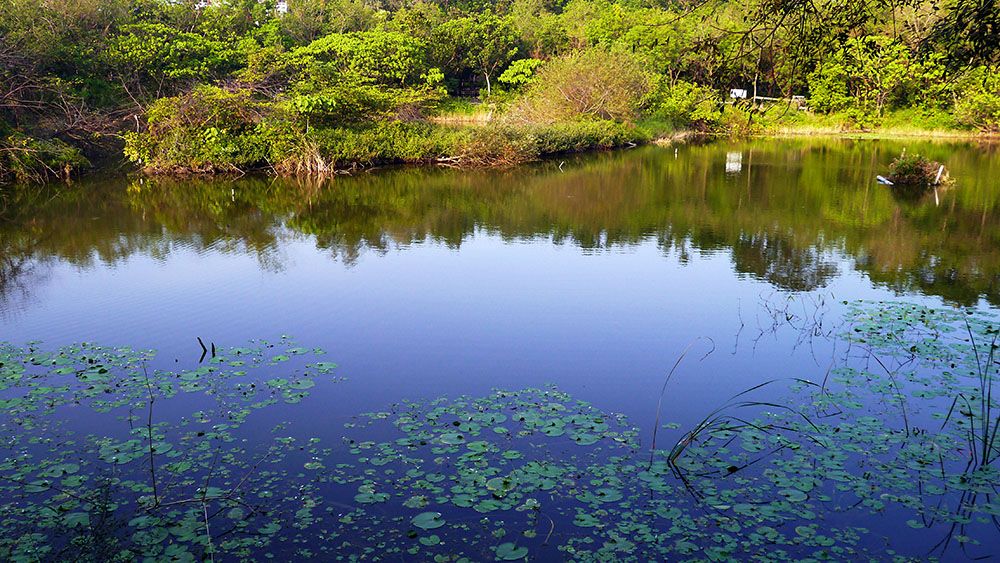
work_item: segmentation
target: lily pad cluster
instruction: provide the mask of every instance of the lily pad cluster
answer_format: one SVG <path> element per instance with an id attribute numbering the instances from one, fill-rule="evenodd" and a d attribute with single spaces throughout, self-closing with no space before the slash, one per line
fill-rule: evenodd
<path id="1" fill-rule="evenodd" d="M 605 413 L 553 387 L 514 391 L 498 390 L 486 397 L 399 404 L 393 411 L 371 413 L 350 424 L 345 443 L 368 478 L 358 490 L 354 501 L 403 516 L 413 527 L 398 530 L 415 541 L 407 550 L 412 557 L 466 557 L 473 561 L 529 559 L 543 561 L 755 560 L 766 561 L 860 556 L 865 550 L 856 544 L 865 531 L 858 527 L 829 525 L 806 509 L 806 480 L 784 483 L 779 490 L 762 486 L 764 476 L 743 480 L 743 488 L 726 491 L 709 477 L 698 478 L 692 473 L 703 466 L 691 456 L 675 464 L 665 451 L 657 451 L 652 462 L 639 443 L 640 432 L 621 415 Z M 374 434 L 386 437 L 385 426 L 395 428 L 383 441 L 353 439 L 350 434 L 382 428 Z"/>
<path id="2" fill-rule="evenodd" d="M 84 344 L 44 352 L 36 342 L 22 348 L 0 343 L 0 434 L 6 454 L 0 466 L 0 560 L 19 562 L 42 561 L 195 561 L 214 551 L 246 552 L 262 545 L 281 527 L 272 516 L 276 469 L 294 440 L 276 439 L 248 447 L 240 429 L 255 409 L 303 400 L 318 381 L 331 382 L 335 364 L 322 360 L 323 350 L 299 348 L 285 336 L 277 342 L 258 341 L 246 346 L 221 351 L 201 366 L 178 371 L 159 370 L 155 352 Z M 289 355 L 303 358 L 294 366 L 284 367 Z"/>
<path id="3" fill-rule="evenodd" d="M 827 375 L 813 383 L 798 381 L 789 387 L 792 394 L 780 401 L 745 401 L 726 404 L 682 437 L 667 459 L 694 495 L 723 512 L 739 514 L 765 525 L 753 531 L 780 545 L 815 545 L 814 558 L 843 558 L 851 535 L 856 533 L 859 547 L 872 537 L 887 537 L 888 545 L 921 560 L 997 557 L 1000 528 L 997 524 L 1000 454 L 993 436 L 998 424 L 997 352 L 999 322 L 992 314 L 980 311 L 936 310 L 911 303 L 846 303 L 845 353 Z M 826 523 L 837 520 L 854 525 L 835 534 L 824 530 Z M 780 529 L 794 525 L 791 535 Z"/>
<path id="4" fill-rule="evenodd" d="M 998 326 L 988 314 L 932 310 L 907 304 L 861 303 L 847 308 L 847 355 L 822 378 L 793 380 L 783 395 L 724 404 L 691 428 L 668 424 L 675 446 L 650 452 L 642 442 L 643 433 L 622 415 L 603 411 L 552 386 L 422 401 L 402 400 L 379 412 L 360 414 L 318 436 L 302 435 L 294 418 L 267 431 L 247 432 L 256 410 L 306 400 L 313 391 L 334 392 L 331 363 L 319 360 L 321 352 L 286 340 L 226 350 L 205 366 L 179 371 L 154 370 L 154 353 L 81 345 L 51 352 L 5 345 L 0 350 L 0 431 L 9 455 L 0 465 L 0 559 L 14 561 L 256 561 L 274 559 L 450 561 L 916 561 L 993 556 L 1000 539 L 997 447 L 991 440 L 1000 410 L 993 395 Z"/>

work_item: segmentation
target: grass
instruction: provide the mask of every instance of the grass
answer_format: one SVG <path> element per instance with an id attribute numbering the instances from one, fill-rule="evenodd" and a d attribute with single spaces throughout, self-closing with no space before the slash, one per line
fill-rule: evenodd
<path id="1" fill-rule="evenodd" d="M 495 111 L 495 105 L 485 104 L 474 98 L 448 98 L 439 104 L 429 119 L 433 123 L 445 125 L 485 125 L 493 118 Z"/>
<path id="2" fill-rule="evenodd" d="M 765 124 L 765 134 L 775 136 L 821 135 L 830 136 L 857 136 L 873 138 L 914 137 L 956 139 L 989 138 L 994 136 L 961 127 L 951 114 L 946 112 L 930 112 L 916 108 L 909 108 L 890 112 L 885 115 L 878 126 L 872 129 L 859 128 L 851 117 L 843 113 L 819 114 L 776 106 L 772 106 L 766 111 Z"/>

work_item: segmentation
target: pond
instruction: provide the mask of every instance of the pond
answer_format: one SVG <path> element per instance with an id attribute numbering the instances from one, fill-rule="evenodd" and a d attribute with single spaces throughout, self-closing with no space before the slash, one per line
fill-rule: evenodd
<path id="1" fill-rule="evenodd" d="M 509 171 L 388 167 L 322 181 L 266 178 L 165 180 L 118 177 L 0 192 L 0 343 L 0 431 L 5 454 L 0 465 L 0 559 L 14 561 L 263 561 L 275 558 L 359 561 L 669 561 L 954 560 L 999 557 L 1000 405 L 993 395 L 1000 292 L 1000 153 L 994 145 L 816 138 L 645 147 L 545 161 Z M 903 150 L 944 162 L 956 186 L 918 199 L 902 197 L 874 181 Z"/>

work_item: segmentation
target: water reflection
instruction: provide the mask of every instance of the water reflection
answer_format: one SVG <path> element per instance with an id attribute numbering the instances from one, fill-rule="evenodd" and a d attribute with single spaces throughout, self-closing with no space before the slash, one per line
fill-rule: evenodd
<path id="1" fill-rule="evenodd" d="M 5 246 L 0 257 L 0 317 L 6 317 L 24 308 L 31 299 L 31 289 L 45 282 L 49 274 L 45 261 L 36 258 L 30 246 L 18 248 L 11 246 Z"/>
<path id="2" fill-rule="evenodd" d="M 1000 224 L 998 220 L 1000 160 L 994 145 L 905 143 L 907 149 L 946 163 L 958 181 L 956 189 L 940 194 L 940 206 L 931 199 L 900 201 L 873 180 L 905 146 L 898 142 L 814 140 L 762 140 L 746 143 L 720 143 L 665 149 L 653 147 L 576 158 L 559 167 L 554 161 L 510 171 L 466 171 L 419 169 L 382 170 L 324 181 L 274 179 L 101 181 L 36 190 L 16 190 L 6 198 L 0 232 L 4 262 L 0 291 L 7 298 L 37 282 L 24 283 L 28 264 L 57 259 L 85 268 L 100 264 L 111 266 L 136 253 L 164 259 L 177 247 L 254 255 L 266 271 L 284 268 L 283 244 L 305 237 L 349 267 L 362 255 L 432 241 L 459 249 L 479 228 L 508 241 L 548 240 L 592 251 L 628 249 L 654 239 L 664 251 L 728 253 L 737 272 L 791 291 L 820 289 L 838 274 L 838 254 L 847 257 L 874 282 L 902 293 L 923 292 L 968 305 L 982 298 L 1000 305 Z"/>

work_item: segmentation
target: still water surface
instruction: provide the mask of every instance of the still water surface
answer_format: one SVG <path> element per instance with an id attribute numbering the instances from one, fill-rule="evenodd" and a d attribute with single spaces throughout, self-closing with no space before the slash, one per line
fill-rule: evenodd
<path id="1" fill-rule="evenodd" d="M 637 430 L 636 449 L 648 451 L 663 380 L 690 343 L 695 342 L 666 385 L 659 421 L 679 424 L 658 434 L 657 446 L 668 448 L 730 397 L 766 380 L 794 377 L 820 382 L 829 374 L 838 342 L 826 336 L 843 316 L 843 301 L 899 299 L 940 308 L 967 306 L 990 311 L 1000 304 L 1000 154 L 990 145 L 819 139 L 724 142 L 668 148 L 651 147 L 551 161 L 513 170 L 382 169 L 320 182 L 259 178 L 231 180 L 99 180 L 3 194 L 0 228 L 0 339 L 19 347 L 38 340 L 46 351 L 80 342 L 158 350 L 151 367 L 179 371 L 205 365 L 197 338 L 222 350 L 262 339 L 275 343 L 286 335 L 338 365 L 335 385 L 319 385 L 301 402 L 260 412 L 241 431 L 250 438 L 283 421 L 297 434 L 338 442 L 357 413 L 386 410 L 395 403 L 465 395 L 482 398 L 496 388 L 515 390 L 549 384 L 605 413 L 622 413 Z M 873 179 L 904 149 L 947 164 L 957 187 L 917 201 L 899 199 Z M 883 557 L 890 548 L 920 559 L 938 540 L 913 550 L 913 532 L 893 515 L 850 520 L 900 539 L 860 542 L 870 556 Z M 570 559 L 571 550 L 546 546 L 538 538 L 521 540 L 536 560 Z M 98 420 L 80 416 L 78 433 L 113 432 Z M 977 532 L 987 546 L 1000 536 L 988 527 Z M 553 514 L 557 539 L 571 531 Z M 266 378 L 284 375 L 279 365 L 263 367 Z M 956 541 L 940 556 L 963 557 Z M 495 556 L 513 558 L 521 554 L 503 547 Z M 765 390 L 764 399 L 777 401 L 782 392 Z M 394 558 L 432 557 L 433 550 Z M 328 502 L 352 504 L 328 491 Z"/>

